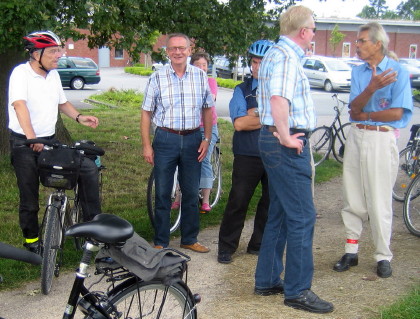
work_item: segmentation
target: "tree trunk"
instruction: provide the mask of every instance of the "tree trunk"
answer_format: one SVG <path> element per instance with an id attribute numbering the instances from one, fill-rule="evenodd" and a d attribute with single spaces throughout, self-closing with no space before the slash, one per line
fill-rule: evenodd
<path id="1" fill-rule="evenodd" d="M 0 155 L 5 155 L 9 153 L 8 112 L 8 87 L 10 75 L 14 67 L 20 63 L 23 63 L 25 58 L 21 49 L 17 50 L 10 49 L 6 52 L 0 54 L 0 61 L 2 61 L 2 72 L 0 72 L 0 103 L 1 107 L 0 118 Z M 59 114 L 56 129 L 56 133 L 57 137 L 61 142 L 69 144 L 72 140 L 68 131 L 64 125 L 60 115 Z"/>
<path id="2" fill-rule="evenodd" d="M 10 49 L 6 52 L 0 54 L 0 61 L 2 61 L 2 72 L 0 72 L 0 103 L 1 107 L 0 118 L 0 155 L 5 155 L 9 153 L 9 149 L 8 116 L 8 88 L 9 78 L 12 71 L 15 66 L 20 63 L 24 62 L 24 54 L 22 53 L 22 49 L 16 50 Z"/>

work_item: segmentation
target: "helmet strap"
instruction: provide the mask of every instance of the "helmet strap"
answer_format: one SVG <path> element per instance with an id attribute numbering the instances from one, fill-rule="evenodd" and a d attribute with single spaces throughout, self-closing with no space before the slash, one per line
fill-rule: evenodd
<path id="1" fill-rule="evenodd" d="M 37 61 L 40 66 L 38 67 L 42 70 L 48 74 L 49 72 L 50 71 L 46 69 L 43 65 L 41 61 L 42 57 L 44 53 L 45 48 L 42 48 L 40 54 L 39 60 Z M 31 58 L 33 58 L 32 54 L 31 53 Z"/>

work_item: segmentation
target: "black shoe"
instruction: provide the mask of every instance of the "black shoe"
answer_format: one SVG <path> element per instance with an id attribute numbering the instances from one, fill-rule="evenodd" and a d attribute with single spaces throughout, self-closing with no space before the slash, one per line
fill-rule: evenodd
<path id="1" fill-rule="evenodd" d="M 389 261 L 387 260 L 382 260 L 377 263 L 377 275 L 382 278 L 387 278 L 391 276 L 392 274 L 392 269 Z"/>
<path id="2" fill-rule="evenodd" d="M 24 243 L 23 246 L 29 251 L 33 253 L 38 254 L 40 253 L 40 248 L 39 241 L 35 241 L 37 242 L 29 243 Z"/>
<path id="3" fill-rule="evenodd" d="M 352 266 L 357 266 L 358 264 L 358 256 L 357 254 L 353 254 L 347 253 L 342 256 L 342 258 L 334 265 L 333 270 L 334 270 L 338 272 L 342 272 L 347 270 Z"/>
<path id="4" fill-rule="evenodd" d="M 262 296 L 267 296 L 279 294 L 283 294 L 284 293 L 284 289 L 283 284 L 279 284 L 279 285 L 269 288 L 255 288 L 254 290 L 255 294 Z"/>
<path id="5" fill-rule="evenodd" d="M 258 257 L 259 253 L 259 249 L 253 249 L 248 247 L 247 249 L 247 253 L 253 255 L 257 255 Z"/>
<path id="6" fill-rule="evenodd" d="M 220 252 L 219 251 L 218 257 L 217 259 L 219 263 L 228 264 L 232 262 L 232 257 L 230 253 Z"/>
<path id="7" fill-rule="evenodd" d="M 318 297 L 315 293 L 310 290 L 305 290 L 300 293 L 299 298 L 291 299 L 285 299 L 284 304 L 290 307 L 315 313 L 324 313 L 333 312 L 334 308 L 333 304 L 322 299 Z"/>

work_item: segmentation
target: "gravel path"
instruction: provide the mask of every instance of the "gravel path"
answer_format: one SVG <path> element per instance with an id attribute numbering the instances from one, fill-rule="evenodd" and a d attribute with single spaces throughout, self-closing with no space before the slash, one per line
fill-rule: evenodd
<path id="1" fill-rule="evenodd" d="M 332 271 L 332 265 L 343 255 L 344 239 L 344 230 L 340 215 L 342 205 L 341 186 L 341 178 L 316 186 L 315 199 L 319 217 L 317 221 L 314 244 L 315 268 L 315 275 L 312 289 L 323 298 L 334 303 L 335 311 L 329 314 L 320 315 L 303 312 L 284 306 L 282 296 L 259 297 L 253 294 L 255 268 L 257 257 L 245 253 L 247 240 L 252 229 L 252 220 L 246 223 L 240 247 L 234 257 L 234 262 L 225 266 L 216 262 L 217 250 L 218 226 L 201 231 L 199 238 L 202 243 L 210 246 L 212 250 L 209 254 L 190 253 L 192 260 L 189 265 L 188 283 L 192 291 L 202 296 L 202 301 L 198 306 L 199 319 L 233 318 L 237 319 L 256 318 L 320 318 L 355 319 L 370 318 L 378 313 L 380 307 L 390 304 L 410 290 L 413 285 L 420 282 L 419 248 L 420 239 L 409 234 L 402 221 L 402 205 L 396 202 L 394 206 L 394 228 L 392 246 L 394 257 L 392 264 L 394 272 L 392 278 L 380 279 L 375 274 L 376 263 L 373 259 L 373 249 L 368 225 L 365 226 L 359 253 L 359 265 L 346 272 L 340 273 Z M 0 292 L 0 315 L 7 319 L 61 318 L 74 276 L 73 272 L 62 275 L 54 281 L 52 293 L 46 297 L 39 292 L 39 282 L 33 282 L 18 290 Z M 170 245 L 175 248 L 179 248 L 179 241 L 174 240 Z"/>

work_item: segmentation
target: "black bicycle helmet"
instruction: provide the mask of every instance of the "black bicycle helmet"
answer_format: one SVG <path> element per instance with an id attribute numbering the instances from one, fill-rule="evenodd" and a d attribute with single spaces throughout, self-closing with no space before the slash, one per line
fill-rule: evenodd
<path id="1" fill-rule="evenodd" d="M 266 40 L 259 40 L 255 42 L 249 47 L 248 52 L 249 57 L 255 57 L 262 58 L 268 50 L 274 43 L 272 41 Z"/>
<path id="2" fill-rule="evenodd" d="M 62 45 L 61 41 L 57 35 L 50 31 L 38 31 L 30 34 L 22 38 L 25 40 L 24 43 L 25 50 L 29 52 L 29 53 L 33 53 L 36 50 L 43 49 L 47 47 L 57 46 L 61 46 Z"/>

